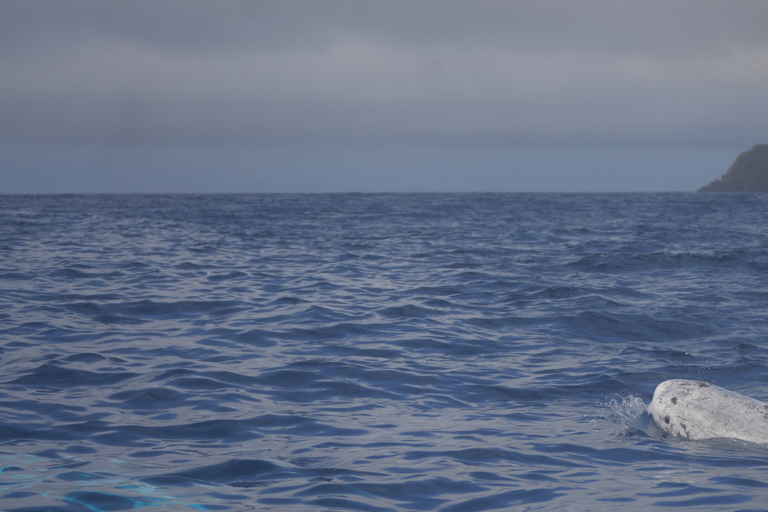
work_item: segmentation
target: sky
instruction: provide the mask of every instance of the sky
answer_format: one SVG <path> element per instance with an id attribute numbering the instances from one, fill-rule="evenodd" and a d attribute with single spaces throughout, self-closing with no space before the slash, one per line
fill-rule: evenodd
<path id="1" fill-rule="evenodd" d="M 517 1 L 469 0 L 3 0 L 0 4 L 0 193 L 422 192 L 564 192 L 693 191 L 725 173 L 739 153 L 768 140 L 768 2 L 761 0 L 548 0 Z"/>

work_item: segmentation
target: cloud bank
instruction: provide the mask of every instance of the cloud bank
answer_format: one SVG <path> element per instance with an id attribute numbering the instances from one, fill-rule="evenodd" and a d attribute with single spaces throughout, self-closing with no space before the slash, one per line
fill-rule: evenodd
<path id="1" fill-rule="evenodd" d="M 768 103 L 768 1 L 649 0 L 420 1 L 294 0 L 228 1 L 77 1 L 7 0 L 0 5 L 0 140 L 12 144 L 59 144 L 111 146 L 210 144 L 240 145 L 385 144 L 599 145 L 743 147 L 768 140 L 768 120 L 762 107 Z"/>

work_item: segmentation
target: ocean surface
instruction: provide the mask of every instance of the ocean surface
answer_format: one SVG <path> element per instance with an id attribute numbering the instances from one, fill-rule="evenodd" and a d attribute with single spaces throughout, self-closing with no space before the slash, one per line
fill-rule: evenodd
<path id="1" fill-rule="evenodd" d="M 11 511 L 215 510 L 364 511 L 604 510 L 690 509 L 694 510 L 768 510 L 768 447 L 732 440 L 687 441 L 665 435 L 644 412 L 657 384 L 669 378 L 701 379 L 761 400 L 768 399 L 768 194 L 654 194 L 108 195 L 0 196 L 0 509 Z"/>

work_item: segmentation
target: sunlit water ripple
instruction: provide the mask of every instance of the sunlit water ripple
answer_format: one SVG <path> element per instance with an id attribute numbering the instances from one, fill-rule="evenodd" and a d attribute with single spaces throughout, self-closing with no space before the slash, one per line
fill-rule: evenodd
<path id="1" fill-rule="evenodd" d="M 669 378 L 701 379 L 764 400 L 768 399 L 768 237 L 768 196 L 756 194 L 637 194 L 569 195 L 546 194 L 380 195 L 2 196 L 0 202 L 0 506 L 4 510 L 101 511 L 153 506 L 181 510 L 410 510 L 473 511 L 515 508 L 533 510 L 602 510 L 682 507 L 706 510 L 761 510 L 768 504 L 768 448 L 729 440 L 690 442 L 664 436 L 643 413 L 657 383 Z"/>

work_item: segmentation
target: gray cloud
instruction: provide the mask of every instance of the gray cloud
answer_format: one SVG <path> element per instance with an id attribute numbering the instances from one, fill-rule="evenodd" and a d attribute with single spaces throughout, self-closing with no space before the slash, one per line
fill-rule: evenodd
<path id="1" fill-rule="evenodd" d="M 59 2 L 54 0 L 7 0 L 3 5 L 0 37 L 6 53 L 17 53 L 22 46 L 51 49 L 51 45 L 84 44 L 88 38 L 125 41 L 184 53 L 249 48 L 264 51 L 327 45 L 340 39 L 363 38 L 385 44 L 396 42 L 407 46 L 446 45 L 451 47 L 520 45 L 547 51 L 566 45 L 586 50 L 675 54 L 697 54 L 722 51 L 723 47 L 735 46 L 764 48 L 768 41 L 763 22 L 768 8 L 762 0 L 715 1 L 711 0 L 534 0 L 510 2 L 503 0 L 395 0 L 364 2 L 357 0 L 224 0 L 213 2 L 202 0 L 141 0 L 102 2 L 96 0 Z"/>
<path id="2" fill-rule="evenodd" d="M 648 144 L 745 146 L 768 139 L 768 123 L 759 106 L 768 103 L 768 2 L 758 1 L 541 0 L 526 2 L 436 0 L 363 2 L 355 0 L 295 1 L 72 1 L 8 0 L 0 4 L 0 138 L 12 142 L 114 145 L 229 143 L 245 144 L 399 142 L 524 144 Z"/>

